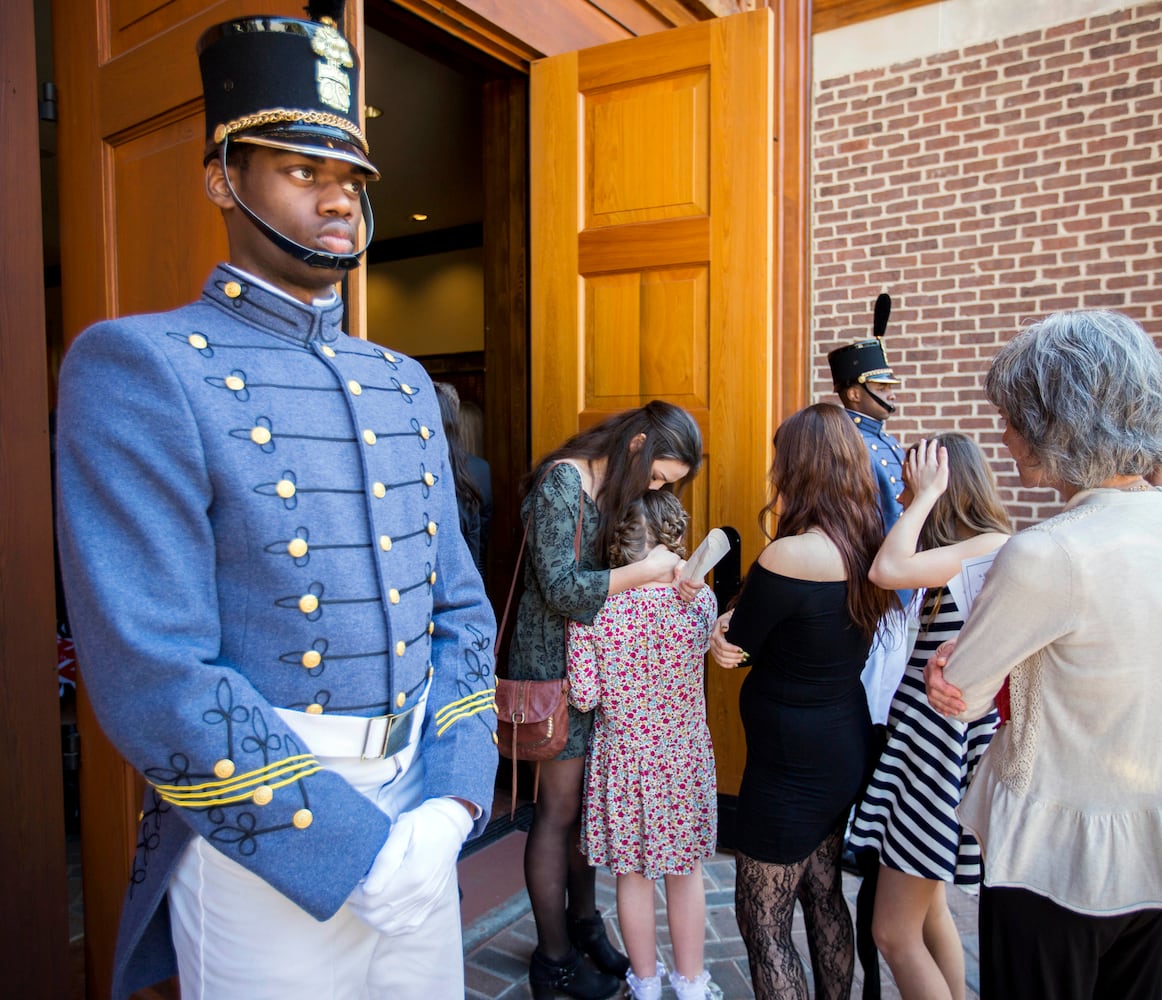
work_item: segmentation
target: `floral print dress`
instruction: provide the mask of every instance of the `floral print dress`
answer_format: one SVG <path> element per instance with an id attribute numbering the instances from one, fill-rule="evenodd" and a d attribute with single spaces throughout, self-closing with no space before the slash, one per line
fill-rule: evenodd
<path id="1" fill-rule="evenodd" d="M 671 586 L 646 586 L 609 597 L 591 625 L 571 623 L 569 635 L 570 700 L 580 709 L 597 709 L 586 768 L 581 848 L 593 865 L 607 866 L 614 874 L 639 873 L 652 880 L 667 874 L 691 874 L 696 863 L 714 854 L 717 828 L 716 776 L 704 696 L 704 660 L 716 614 L 716 599 L 709 587 L 701 589 L 693 602 L 683 602 Z"/>

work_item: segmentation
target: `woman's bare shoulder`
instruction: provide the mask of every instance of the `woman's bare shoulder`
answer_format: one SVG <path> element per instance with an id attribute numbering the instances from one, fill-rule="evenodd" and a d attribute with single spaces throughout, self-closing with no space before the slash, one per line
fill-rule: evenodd
<path id="1" fill-rule="evenodd" d="M 846 579 L 846 571 L 839 550 L 827 536 L 818 531 L 809 531 L 798 535 L 786 536 L 772 541 L 759 556 L 759 564 L 769 571 L 791 578 L 820 582 L 841 581 Z"/>

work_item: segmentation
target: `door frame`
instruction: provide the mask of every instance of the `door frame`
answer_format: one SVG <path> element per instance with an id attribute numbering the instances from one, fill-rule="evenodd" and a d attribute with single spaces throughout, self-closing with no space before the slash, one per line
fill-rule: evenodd
<path id="1" fill-rule="evenodd" d="M 0 98 L 0 127 L 3 131 L 2 176 L 11 179 L 3 191 L 4 237 L 0 245 L 0 370 L 5 376 L 0 392 L 0 520 L 0 660 L 5 696 L 0 705 L 0 744 L 6 764 L 0 777 L 0 795 L 11 807 L 0 834 L 4 898 L 0 965 L 13 996 L 68 996 L 68 910 L 59 700 L 55 674 L 55 591 L 53 571 L 48 382 L 43 261 L 34 0 L 7 0 L 0 9 L 0 62 L 5 68 L 5 92 Z"/>

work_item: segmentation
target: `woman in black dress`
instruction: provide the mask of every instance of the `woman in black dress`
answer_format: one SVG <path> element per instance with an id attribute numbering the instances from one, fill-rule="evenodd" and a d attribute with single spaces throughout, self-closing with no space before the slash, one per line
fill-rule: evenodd
<path id="1" fill-rule="evenodd" d="M 789 417 L 777 430 L 771 471 L 772 499 L 761 514 L 764 530 L 777 513 L 777 530 L 749 572 L 736 606 L 719 619 L 711 646 L 722 667 L 753 666 L 740 691 L 740 709 L 746 737 L 747 758 L 738 798 L 736 911 L 758 1000 L 807 1000 L 806 977 L 790 936 L 796 898 L 803 904 L 817 998 L 848 998 L 855 964 L 851 919 L 841 892 L 840 858 L 845 820 L 866 778 L 872 747 L 872 730 L 860 674 L 880 621 L 899 607 L 895 593 L 871 585 L 867 574 L 883 536 L 874 483 L 861 437 L 844 411 L 830 404 L 816 404 Z"/>

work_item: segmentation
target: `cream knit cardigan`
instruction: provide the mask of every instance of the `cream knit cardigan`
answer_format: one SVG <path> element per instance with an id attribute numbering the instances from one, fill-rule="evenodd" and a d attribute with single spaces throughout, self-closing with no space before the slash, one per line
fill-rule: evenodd
<path id="1" fill-rule="evenodd" d="M 987 886 L 1024 887 L 1085 915 L 1114 915 L 1162 905 L 1162 493 L 1099 489 L 1075 494 L 1061 514 L 1018 534 L 1000 550 L 946 669 L 945 679 L 961 689 L 968 707 L 962 720 L 983 716 L 1006 675 L 1010 675 L 1012 718 L 995 736 L 958 811 L 962 822 L 981 841 Z"/>

